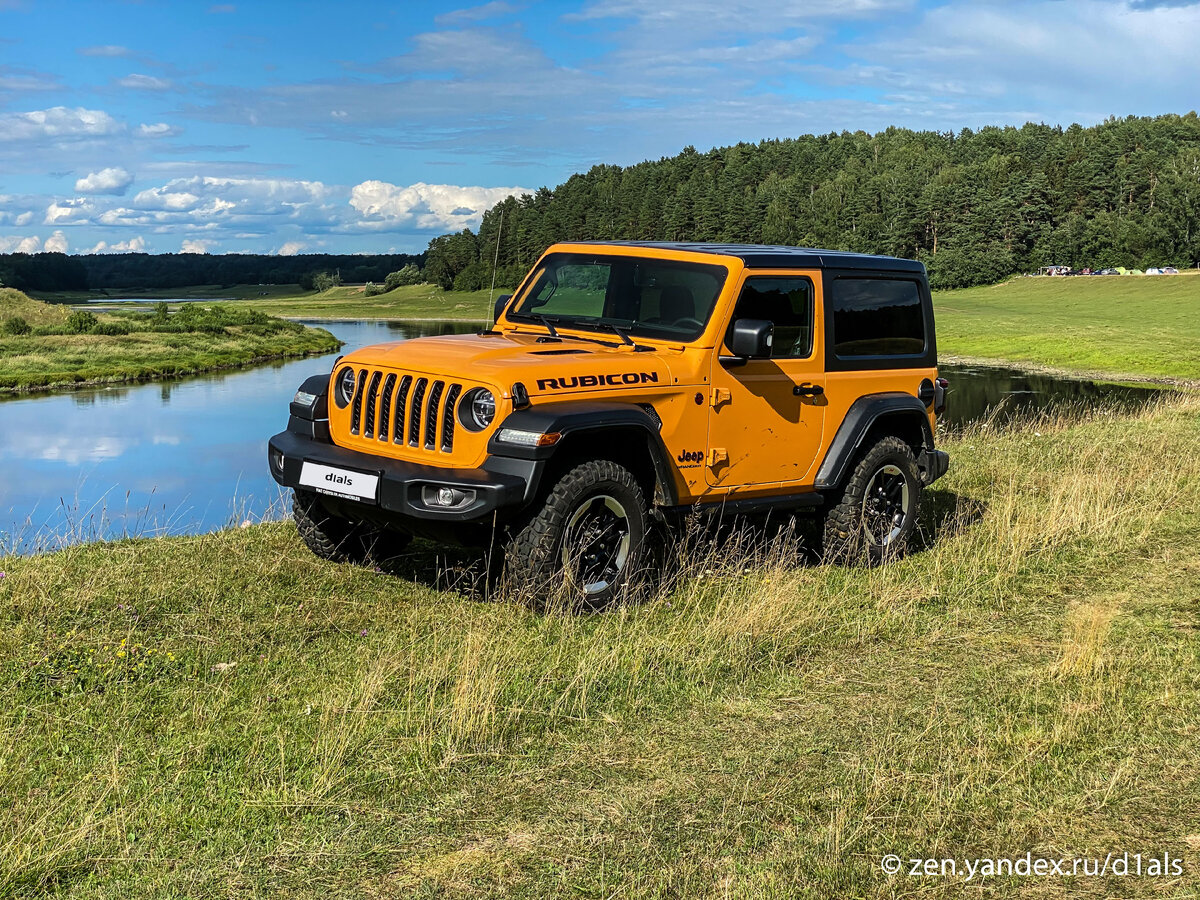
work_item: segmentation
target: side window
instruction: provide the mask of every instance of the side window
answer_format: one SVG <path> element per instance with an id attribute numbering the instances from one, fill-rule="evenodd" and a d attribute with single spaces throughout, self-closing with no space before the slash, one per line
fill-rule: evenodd
<path id="1" fill-rule="evenodd" d="M 772 358 L 806 358 L 812 353 L 813 284 L 805 277 L 760 276 L 747 279 L 735 308 L 733 319 L 743 318 L 768 320 L 774 323 Z"/>
<path id="2" fill-rule="evenodd" d="M 830 290 L 833 319 L 833 352 L 839 358 L 918 355 L 925 351 L 925 330 L 924 313 L 916 281 L 860 278 L 839 278 L 834 280 Z"/>

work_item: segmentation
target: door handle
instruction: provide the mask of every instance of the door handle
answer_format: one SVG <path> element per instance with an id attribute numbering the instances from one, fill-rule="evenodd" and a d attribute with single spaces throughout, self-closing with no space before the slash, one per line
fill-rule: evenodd
<path id="1" fill-rule="evenodd" d="M 793 395 L 798 396 L 814 397 L 822 395 L 825 389 L 822 386 L 809 383 L 804 383 L 793 387 Z"/>

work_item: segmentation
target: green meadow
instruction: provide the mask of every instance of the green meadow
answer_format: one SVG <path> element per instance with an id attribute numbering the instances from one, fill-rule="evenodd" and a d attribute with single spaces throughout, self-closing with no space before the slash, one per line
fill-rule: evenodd
<path id="1" fill-rule="evenodd" d="M 995 285 L 934 294 L 940 357 L 966 357 L 1053 368 L 1075 373 L 1174 379 L 1200 383 L 1200 274 L 1194 272 L 1172 276 L 1097 276 L 1018 278 Z"/>
<path id="2" fill-rule="evenodd" d="M 723 897 L 1194 896 L 1200 887 L 1200 617 L 1195 591 L 1200 578 L 1200 399 L 1185 393 L 1134 415 L 1034 421 L 1004 432 L 970 431 L 947 442 L 953 469 L 928 495 L 921 547 L 907 559 L 876 569 L 815 565 L 778 537 L 773 548 L 695 543 L 669 565 L 677 576 L 643 601 L 591 616 L 538 612 L 482 589 L 472 558 L 419 543 L 388 573 L 321 562 L 306 552 L 290 523 L 269 524 L 204 536 L 78 546 L 49 555 L 0 561 L 0 895 L 76 898 L 210 896 L 393 897 Z M 964 875 L 884 875 L 880 858 L 1103 858 L 1111 852 L 1182 859 L 1182 875 L 1167 877 L 994 877 L 967 884 Z"/>
<path id="3" fill-rule="evenodd" d="M 311 328 L 250 309 L 189 304 L 187 309 L 156 318 L 149 311 L 86 312 L 40 302 L 11 289 L 0 289 L 0 392 L 16 392 L 103 383 L 146 380 L 237 367 L 278 358 L 328 352 L 337 348 L 340 343 L 324 329 Z"/>

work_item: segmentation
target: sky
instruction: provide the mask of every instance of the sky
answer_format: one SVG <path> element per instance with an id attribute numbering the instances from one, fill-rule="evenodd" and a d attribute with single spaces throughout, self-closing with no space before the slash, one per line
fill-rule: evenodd
<path id="1" fill-rule="evenodd" d="M 1200 0 L 1151 0 L 613 0 L 450 2 L 162 2 L 0 0 L 0 251 L 350 253 L 420 252 L 434 235 L 477 225 L 484 210 L 507 195 L 555 185 L 597 163 L 622 165 L 744 141 L 893 126 L 944 131 L 1035 122 L 1091 125 L 1111 116 L 1183 113 L 1200 107 Z"/>

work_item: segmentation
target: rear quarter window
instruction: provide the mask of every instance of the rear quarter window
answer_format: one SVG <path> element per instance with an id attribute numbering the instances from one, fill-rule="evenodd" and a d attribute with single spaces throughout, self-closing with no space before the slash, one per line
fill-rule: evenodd
<path id="1" fill-rule="evenodd" d="M 921 355 L 926 348 L 924 312 L 918 282 L 909 280 L 872 278 L 838 278 L 832 283 L 833 353 L 839 359 Z"/>

